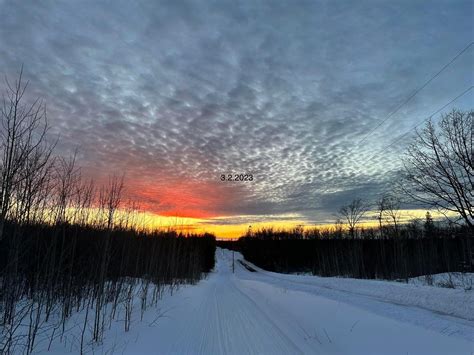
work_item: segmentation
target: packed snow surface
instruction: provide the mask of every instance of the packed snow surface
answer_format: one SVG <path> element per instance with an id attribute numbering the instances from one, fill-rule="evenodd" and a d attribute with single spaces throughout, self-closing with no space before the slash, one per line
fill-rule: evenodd
<path id="1" fill-rule="evenodd" d="M 166 295 L 161 302 L 160 308 L 147 310 L 144 321 L 139 321 L 138 309 L 130 331 L 125 333 L 119 321 L 106 333 L 104 344 L 89 347 L 87 353 L 162 354 L 452 354 L 472 354 L 474 350 L 474 293 L 470 291 L 377 281 L 276 274 L 262 270 L 249 263 L 244 262 L 256 271 L 252 272 L 241 263 L 242 257 L 239 253 L 234 254 L 235 273 L 232 272 L 232 251 L 218 249 L 216 255 L 216 267 L 209 277 L 196 285 L 183 287 L 172 295 Z M 53 344 L 50 353 L 78 352 L 73 342 L 74 336 L 70 336 L 71 340 Z"/>

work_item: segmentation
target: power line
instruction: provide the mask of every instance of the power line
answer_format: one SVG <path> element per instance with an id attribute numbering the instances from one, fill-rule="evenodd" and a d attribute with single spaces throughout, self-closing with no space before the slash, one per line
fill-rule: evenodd
<path id="1" fill-rule="evenodd" d="M 416 95 L 428 85 L 446 69 L 453 63 L 474 44 L 474 42 L 471 42 L 459 52 L 456 56 L 451 59 L 451 61 L 446 64 L 435 74 L 427 81 L 423 85 L 417 89 L 404 101 L 396 107 L 394 111 L 393 111 L 386 117 L 377 125 L 373 129 L 367 133 L 361 141 L 359 141 L 357 145 L 359 145 L 362 143 L 376 130 L 396 113 L 406 104 L 412 100 Z"/>
<path id="2" fill-rule="evenodd" d="M 474 45 L 474 42 L 471 42 L 465 47 L 454 57 L 437 72 L 427 81 L 421 86 L 417 89 L 404 101 L 400 104 L 386 117 L 375 127 L 369 132 L 364 137 L 361 141 L 356 144 L 359 145 L 362 143 L 376 130 L 396 113 L 405 105 L 409 102 L 421 91 L 428 85 L 453 63 L 472 46 Z M 442 107 L 433 113 L 426 119 L 414 126 L 408 131 L 377 153 L 370 157 L 367 161 L 371 161 L 375 157 L 394 145 L 396 143 L 402 139 L 414 129 L 435 115 L 467 93 L 474 88 L 474 86 L 471 86 L 446 104 Z M 327 192 L 328 188 L 329 187 L 325 187 L 322 192 L 323 194 Z M 350 154 L 352 150 L 348 153 Z"/>
<path id="3" fill-rule="evenodd" d="M 425 119 L 413 126 L 406 132 L 393 141 L 387 146 L 383 148 L 368 159 L 367 161 L 371 160 L 391 147 L 396 143 L 397 143 L 401 140 L 413 130 L 420 126 L 420 125 L 424 123 L 443 110 L 448 106 L 466 94 L 474 88 L 474 85 L 465 90 L 440 108 L 430 115 L 429 117 Z"/>

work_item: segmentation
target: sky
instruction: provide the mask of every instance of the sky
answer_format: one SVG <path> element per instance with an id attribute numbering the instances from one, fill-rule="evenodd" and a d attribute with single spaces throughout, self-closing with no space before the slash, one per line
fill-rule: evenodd
<path id="1" fill-rule="evenodd" d="M 474 45 L 470 48 L 425 88 L 374 131 L 375 127 L 474 39 L 473 1 L 223 1 L 0 1 L 0 75 L 15 79 L 23 63 L 25 78 L 30 81 L 28 97 L 41 97 L 46 103 L 52 134 L 59 134 L 58 154 L 69 155 L 78 147 L 78 160 L 86 175 L 100 181 L 112 174 L 125 174 L 128 197 L 138 200 L 149 215 L 235 237 L 249 226 L 264 223 L 277 226 L 332 223 L 339 207 L 357 197 L 373 200 L 396 182 L 410 134 L 388 149 L 382 149 L 474 84 Z M 472 90 L 444 110 L 473 108 L 474 95 Z M 220 174 L 253 174 L 253 182 L 220 181 Z"/>

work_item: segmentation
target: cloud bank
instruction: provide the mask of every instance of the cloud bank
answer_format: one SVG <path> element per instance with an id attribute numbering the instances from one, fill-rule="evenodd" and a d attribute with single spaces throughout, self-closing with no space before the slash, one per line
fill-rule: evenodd
<path id="1" fill-rule="evenodd" d="M 54 131 L 61 136 L 60 151 L 65 155 L 77 146 L 86 172 L 99 180 L 110 173 L 125 173 L 131 196 L 140 199 L 149 211 L 161 214 L 217 219 L 222 216 L 277 215 L 297 215 L 310 222 L 328 219 L 340 205 L 357 196 L 371 198 L 390 186 L 399 167 L 403 144 L 370 158 L 382 148 L 472 84 L 474 56 L 472 49 L 360 145 L 360 140 L 401 102 L 472 40 L 472 1 L 393 2 L 367 1 L 162 1 L 158 2 L 98 1 L 72 2 L 0 1 L 0 72 L 14 78 L 23 62 L 26 77 L 31 81 L 30 95 L 43 97 L 48 106 L 48 115 Z M 246 183 L 220 182 L 219 175 L 227 173 L 252 173 L 255 181 Z M 460 108 L 472 106 L 472 94 L 455 104 Z"/>

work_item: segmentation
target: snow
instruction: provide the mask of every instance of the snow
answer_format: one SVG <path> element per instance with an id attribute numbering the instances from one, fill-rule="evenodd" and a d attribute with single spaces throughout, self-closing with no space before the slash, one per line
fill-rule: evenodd
<path id="1" fill-rule="evenodd" d="M 452 288 L 461 289 L 468 291 L 474 290 L 474 273 L 467 273 L 453 272 L 451 273 L 442 273 L 411 278 L 408 281 L 409 284 L 429 286 L 448 288 Z"/>
<path id="2" fill-rule="evenodd" d="M 469 291 L 390 282 L 279 274 L 268 272 L 248 263 L 257 272 L 251 272 L 238 262 L 242 257 L 235 252 L 235 273 L 232 273 L 232 251 L 218 249 L 216 267 L 209 277 L 196 285 L 183 287 L 172 294 L 166 294 L 160 303 L 159 309 L 150 308 L 140 323 L 139 306 L 135 307 L 134 321 L 129 332 L 123 332 L 123 323 L 117 321 L 106 334 L 104 344 L 88 345 L 87 353 L 160 354 L 442 354 L 472 354 L 474 350 L 473 292 Z M 70 322 L 71 333 L 65 342 L 53 341 L 50 354 L 62 354 L 78 351 L 73 339 L 78 338 L 73 323 L 81 324 L 79 313 Z M 46 350 L 44 346 L 37 351 Z"/>
<path id="3" fill-rule="evenodd" d="M 277 282 L 288 287 L 309 291 L 316 288 L 320 294 L 324 294 L 330 297 L 335 297 L 350 301 L 347 297 L 343 297 L 343 295 L 357 296 L 365 296 L 364 299 L 370 298 L 370 300 L 388 302 L 394 304 L 417 307 L 448 316 L 453 316 L 460 319 L 470 321 L 474 321 L 474 292 L 470 290 L 427 287 L 423 286 L 389 281 L 356 279 L 347 278 L 310 276 L 281 274 L 265 271 L 246 261 L 246 263 L 256 269 L 261 275 L 265 275 L 270 282 Z M 358 299 L 354 302 L 360 303 Z"/>

